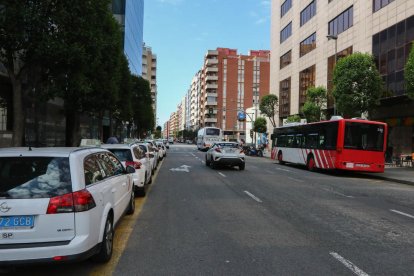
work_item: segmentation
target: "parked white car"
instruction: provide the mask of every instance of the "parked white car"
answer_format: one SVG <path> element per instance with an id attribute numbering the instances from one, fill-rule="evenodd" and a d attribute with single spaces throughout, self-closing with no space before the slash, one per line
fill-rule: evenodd
<path id="1" fill-rule="evenodd" d="M 143 150 L 147 157 L 149 158 L 151 166 L 151 172 L 153 175 L 157 166 L 157 154 L 156 156 L 153 148 L 151 144 L 147 143 L 143 142 L 145 143 L 138 143 L 139 147 Z"/>
<path id="2" fill-rule="evenodd" d="M 166 149 L 162 141 L 156 141 L 155 143 L 159 151 L 159 160 L 162 160 L 166 155 Z"/>
<path id="3" fill-rule="evenodd" d="M 0 265 L 19 263 L 48 262 L 56 262 L 80 260 L 93 256 L 97 260 L 103 262 L 109 261 L 112 255 L 113 247 L 114 227 L 119 221 L 124 213 L 131 214 L 135 211 L 134 192 L 131 175 L 136 170 L 132 167 L 124 168 L 119 160 L 110 152 L 104 149 L 92 148 L 14 148 L 10 149 L 0 149 L 0 235 L 1 239 L 0 248 Z"/>
<path id="4" fill-rule="evenodd" d="M 151 165 L 149 157 L 145 155 L 144 151 L 140 148 L 138 144 L 133 143 L 131 144 L 105 144 L 100 147 L 107 149 L 116 155 L 125 167 L 130 166 L 134 167 L 136 171 L 133 175 L 133 180 L 135 188 L 135 192 L 137 195 L 144 196 L 146 195 L 147 189 L 152 180 Z"/>
<path id="5" fill-rule="evenodd" d="M 245 155 L 243 151 L 239 146 L 239 144 L 234 142 L 215 142 L 207 151 L 205 157 L 205 162 L 206 166 L 210 166 L 211 168 L 215 168 L 219 165 L 234 166 L 238 166 L 240 170 L 245 170 Z"/>

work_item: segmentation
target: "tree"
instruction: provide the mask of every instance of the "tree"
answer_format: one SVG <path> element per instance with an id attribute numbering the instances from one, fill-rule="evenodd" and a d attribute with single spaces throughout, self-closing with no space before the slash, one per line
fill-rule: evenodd
<path id="1" fill-rule="evenodd" d="M 141 77 L 136 76 L 132 76 L 132 102 L 134 106 L 133 113 L 133 122 L 137 125 L 138 135 L 142 134 L 145 132 L 154 130 L 155 125 L 155 121 L 154 114 L 152 106 L 152 102 L 150 86 L 149 82 Z"/>
<path id="2" fill-rule="evenodd" d="M 161 134 L 162 128 L 161 126 L 157 126 L 155 131 L 154 136 L 157 140 L 158 139 L 162 137 L 162 132 Z"/>
<path id="3" fill-rule="evenodd" d="M 268 117 L 273 127 L 276 127 L 275 116 L 277 113 L 278 102 L 278 98 L 277 96 L 273 94 L 269 94 L 269 95 L 264 96 L 261 100 L 259 108 L 261 113 Z"/>
<path id="4" fill-rule="evenodd" d="M 301 118 L 298 114 L 294 114 L 296 115 L 291 115 L 287 117 L 286 122 L 287 123 L 289 123 L 300 122 Z"/>
<path id="5" fill-rule="evenodd" d="M 410 98 L 414 99 L 414 47 L 411 47 L 411 50 L 409 55 L 408 60 L 405 67 L 405 77 L 407 93 Z"/>
<path id="6" fill-rule="evenodd" d="M 316 122 L 321 120 L 323 116 L 322 111 L 325 106 L 326 106 L 327 96 L 327 92 L 325 88 L 321 86 L 317 87 L 310 87 L 307 91 L 306 96 L 306 100 L 303 107 L 302 108 L 302 112 L 308 122 Z"/>
<path id="7" fill-rule="evenodd" d="M 375 65 L 372 54 L 355 53 L 340 59 L 335 67 L 333 79 L 334 86 L 333 95 L 336 102 L 337 110 L 345 116 L 350 117 L 359 116 L 363 113 L 373 111 L 378 104 L 382 93 L 382 79 Z"/>
<path id="8" fill-rule="evenodd" d="M 266 133 L 267 131 L 267 122 L 265 118 L 263 117 L 259 117 L 254 121 L 254 125 L 253 130 L 258 133 Z"/>
<path id="9" fill-rule="evenodd" d="M 38 1 L 22 0 L 18 1 L 12 0 L 0 0 L 0 62 L 6 67 L 12 85 L 13 95 L 13 129 L 14 133 L 12 143 L 13 146 L 21 146 L 23 142 L 25 115 L 23 104 L 23 100 L 41 81 L 45 81 L 45 72 L 47 72 L 49 64 L 53 63 L 53 51 L 58 31 L 57 25 L 55 20 L 57 15 L 63 10 L 58 0 Z"/>

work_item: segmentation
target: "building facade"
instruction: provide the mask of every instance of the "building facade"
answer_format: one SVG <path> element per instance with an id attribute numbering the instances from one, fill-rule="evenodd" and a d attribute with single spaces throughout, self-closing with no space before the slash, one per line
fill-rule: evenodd
<path id="1" fill-rule="evenodd" d="M 390 128 L 389 139 L 389 147 L 393 149 L 394 155 L 404 153 L 411 153 L 414 149 L 414 102 L 407 97 L 404 87 L 404 68 L 414 37 L 414 0 L 368 0 L 364 1 L 352 0 L 310 0 L 304 1 L 282 0 L 273 0 L 271 18 L 271 65 L 270 90 L 279 97 L 279 123 L 290 115 L 299 114 L 306 97 L 306 90 L 313 86 L 322 86 L 327 87 L 328 91 L 332 91 L 332 79 L 335 60 L 355 52 L 369 53 L 373 55 L 386 89 L 378 109 L 375 113 L 370 114 L 372 119 L 388 122 Z M 333 97 L 328 97 L 328 110 L 332 113 L 334 106 Z"/>
<path id="2" fill-rule="evenodd" d="M 152 51 L 151 47 L 145 46 L 144 44 L 143 48 L 142 57 L 142 77 L 147 80 L 150 84 L 151 91 L 152 105 L 154 113 L 155 118 L 157 118 L 157 57 Z"/>
<path id="3" fill-rule="evenodd" d="M 200 106 L 201 92 L 201 88 L 202 72 L 200 69 L 195 75 L 192 80 L 192 82 L 190 88 L 190 94 L 191 92 L 190 101 L 190 129 L 194 131 L 200 128 Z"/>
<path id="4" fill-rule="evenodd" d="M 142 74 L 143 32 L 144 0 L 112 0 L 112 12 L 121 26 L 123 34 L 123 44 L 124 52 L 128 60 L 130 69 L 133 74 L 141 76 Z"/>
<path id="5" fill-rule="evenodd" d="M 222 128 L 226 139 L 235 140 L 246 139 L 245 127 L 245 123 L 238 121 L 237 116 L 240 111 L 245 111 L 248 107 L 253 107 L 257 110 L 261 98 L 270 93 L 270 51 L 264 50 L 250 51 L 249 55 L 242 55 L 238 54 L 236 49 L 222 48 L 218 48 L 215 50 L 209 50 L 206 54 L 204 60 L 204 65 L 201 71 L 201 92 L 199 104 L 199 127 L 212 126 Z M 258 112 L 246 115 L 255 119 Z"/>

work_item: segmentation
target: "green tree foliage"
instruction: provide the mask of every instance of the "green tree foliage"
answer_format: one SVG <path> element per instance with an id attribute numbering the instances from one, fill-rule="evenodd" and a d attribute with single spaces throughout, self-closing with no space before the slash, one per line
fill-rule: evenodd
<path id="1" fill-rule="evenodd" d="M 23 98 L 27 96 L 35 87 L 39 86 L 41 82 L 46 81 L 45 73 L 49 70 L 49 65 L 54 62 L 53 50 L 55 46 L 53 42 L 57 41 L 58 31 L 56 21 L 56 15 L 62 11 L 62 7 L 57 0 L 42 1 L 24 0 L 0 0 L 0 61 L 5 67 L 9 75 L 13 90 L 13 129 L 14 133 L 12 142 L 13 146 L 21 146 L 23 142 L 25 116 L 23 106 Z"/>
<path id="2" fill-rule="evenodd" d="M 133 111 L 133 121 L 137 126 L 138 134 L 139 136 L 149 131 L 153 130 L 155 126 L 155 122 L 154 113 L 152 107 L 152 102 L 150 86 L 149 82 L 141 77 L 136 76 L 132 76 L 132 105 L 134 106 Z"/>
<path id="3" fill-rule="evenodd" d="M 410 98 L 414 99 L 414 47 L 411 47 L 411 49 L 408 60 L 405 67 L 405 77 L 407 93 Z"/>
<path id="4" fill-rule="evenodd" d="M 323 117 L 323 109 L 326 105 L 327 97 L 327 92 L 325 88 L 321 86 L 317 87 L 312 87 L 307 90 L 306 98 L 306 102 L 305 102 L 303 107 L 302 108 L 302 112 L 305 117 L 307 120 L 307 122 L 315 122 L 320 121 Z"/>
<path id="5" fill-rule="evenodd" d="M 300 122 L 301 118 L 298 114 L 294 114 L 296 115 L 291 115 L 287 117 L 286 122 L 287 123 L 289 123 Z"/>
<path id="6" fill-rule="evenodd" d="M 254 125 L 253 130 L 258 133 L 266 133 L 267 131 L 267 122 L 265 118 L 263 117 L 259 117 L 254 121 Z"/>
<path id="7" fill-rule="evenodd" d="M 275 116 L 277 113 L 278 102 L 278 98 L 277 96 L 273 94 L 269 94 L 269 95 L 264 96 L 261 100 L 259 108 L 261 113 L 268 117 L 273 127 L 276 127 Z"/>
<path id="8" fill-rule="evenodd" d="M 382 81 L 379 73 L 374 63 L 372 55 L 360 53 L 355 53 L 340 59 L 335 67 L 333 79 L 334 87 L 333 93 L 338 111 L 347 117 L 359 116 L 363 113 L 373 111 L 377 105 L 382 94 Z"/>

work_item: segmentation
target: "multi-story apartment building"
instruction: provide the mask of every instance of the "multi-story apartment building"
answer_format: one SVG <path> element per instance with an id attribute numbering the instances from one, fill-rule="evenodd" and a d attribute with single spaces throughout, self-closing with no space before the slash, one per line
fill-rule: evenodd
<path id="1" fill-rule="evenodd" d="M 155 118 L 157 118 L 157 113 L 156 115 L 157 107 L 157 57 L 152 51 L 151 47 L 145 46 L 145 43 L 143 47 L 142 58 L 142 77 L 147 80 L 150 84 L 151 91 L 152 105 L 154 113 Z"/>
<path id="2" fill-rule="evenodd" d="M 185 128 L 186 130 L 190 130 L 191 128 L 191 109 L 191 90 L 189 89 L 186 94 L 185 97 Z"/>
<path id="3" fill-rule="evenodd" d="M 178 131 L 182 131 L 182 130 L 186 129 L 186 96 L 184 96 L 181 100 L 181 101 L 177 107 L 177 112 L 178 127 Z"/>
<path id="4" fill-rule="evenodd" d="M 130 69 L 133 74 L 138 75 L 142 75 L 142 66 L 143 24 L 144 4 L 144 0 L 112 0 L 112 12 L 121 26 L 124 36 L 123 40 L 124 52 L 128 60 Z"/>
<path id="5" fill-rule="evenodd" d="M 176 136 L 178 132 L 178 116 L 177 112 L 172 112 L 170 116 L 169 125 L 169 137 L 176 137 Z"/>
<path id="6" fill-rule="evenodd" d="M 404 68 L 414 36 L 414 0 L 367 0 L 363 1 L 353 0 L 308 0 L 304 1 L 282 0 L 272 0 L 271 47 L 271 92 L 277 94 L 279 98 L 279 110 L 280 122 L 289 115 L 298 114 L 305 100 L 307 87 L 316 86 L 324 86 L 332 91 L 332 79 L 335 60 L 355 52 L 369 53 L 373 54 L 380 73 L 382 75 L 386 92 L 376 113 L 370 114 L 372 119 L 388 122 L 390 128 L 389 145 L 393 148 L 394 154 L 411 153 L 414 149 L 414 102 L 408 99 L 404 86 Z M 330 98 L 328 102 L 328 111 L 333 111 L 334 101 Z"/>
<path id="7" fill-rule="evenodd" d="M 190 129 L 194 131 L 200 128 L 200 109 L 201 87 L 201 80 L 202 72 L 200 69 L 195 75 L 192 80 L 191 86 L 190 89 L 191 94 L 190 99 L 190 126 L 189 124 Z"/>
<path id="8" fill-rule="evenodd" d="M 170 123 L 171 122 L 167 121 L 164 123 L 163 134 L 163 138 L 167 139 L 169 136 Z"/>
<path id="9" fill-rule="evenodd" d="M 237 115 L 240 110 L 245 110 L 250 107 L 258 107 L 259 102 L 262 97 L 270 92 L 270 86 L 269 82 L 270 74 L 270 64 L 269 60 L 270 56 L 270 51 L 263 50 L 257 51 L 250 51 L 249 55 L 242 55 L 238 54 L 236 49 L 222 48 L 218 48 L 215 50 L 209 50 L 205 56 L 201 76 L 201 95 L 199 105 L 199 112 L 200 127 L 207 126 L 215 126 L 224 130 L 224 134 L 230 139 L 245 139 L 245 124 L 237 120 Z M 248 116 L 255 116 L 255 114 L 248 114 Z"/>

